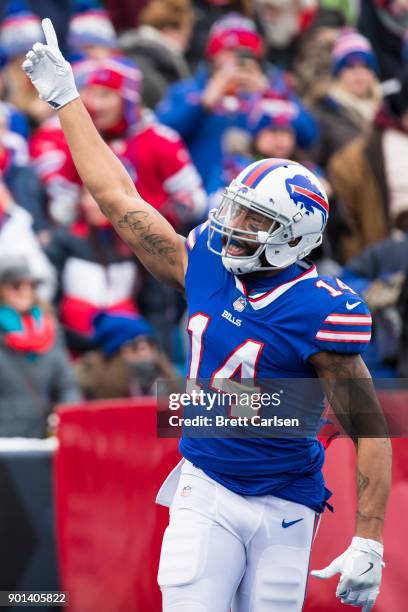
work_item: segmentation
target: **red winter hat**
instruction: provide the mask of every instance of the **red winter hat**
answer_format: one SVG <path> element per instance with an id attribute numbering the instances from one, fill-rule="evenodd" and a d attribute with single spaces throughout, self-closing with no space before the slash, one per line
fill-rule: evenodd
<path id="1" fill-rule="evenodd" d="M 100 85 L 114 90 L 118 92 L 124 101 L 125 115 L 128 124 L 131 125 L 138 120 L 142 74 L 137 65 L 128 58 L 118 57 L 107 58 L 91 60 L 83 60 L 73 65 L 75 80 L 79 90 L 90 85 Z"/>
<path id="2" fill-rule="evenodd" d="M 259 58 L 263 56 L 263 41 L 256 29 L 254 22 L 237 13 L 230 13 L 214 23 L 210 31 L 206 51 L 207 58 L 211 58 L 221 51 L 226 50 L 235 50 L 241 48 L 247 49 L 252 52 L 255 57 Z"/>

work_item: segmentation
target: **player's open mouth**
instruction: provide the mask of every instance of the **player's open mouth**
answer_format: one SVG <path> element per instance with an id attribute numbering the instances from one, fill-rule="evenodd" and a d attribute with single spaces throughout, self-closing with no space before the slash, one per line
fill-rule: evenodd
<path id="1" fill-rule="evenodd" d="M 231 239 L 231 240 L 228 246 L 227 253 L 228 255 L 235 256 L 245 256 L 250 254 L 250 250 L 247 245 L 235 239 Z"/>

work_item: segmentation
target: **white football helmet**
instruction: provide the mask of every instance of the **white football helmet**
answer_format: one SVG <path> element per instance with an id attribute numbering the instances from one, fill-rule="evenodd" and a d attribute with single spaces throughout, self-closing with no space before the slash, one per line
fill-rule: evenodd
<path id="1" fill-rule="evenodd" d="M 328 198 L 320 182 L 313 173 L 302 165 L 293 161 L 271 158 L 253 163 L 243 170 L 227 188 L 218 209 L 211 211 L 209 218 L 208 249 L 221 256 L 224 266 L 235 275 L 287 267 L 294 262 L 302 259 L 322 243 L 322 233 L 326 225 L 329 208 Z"/>

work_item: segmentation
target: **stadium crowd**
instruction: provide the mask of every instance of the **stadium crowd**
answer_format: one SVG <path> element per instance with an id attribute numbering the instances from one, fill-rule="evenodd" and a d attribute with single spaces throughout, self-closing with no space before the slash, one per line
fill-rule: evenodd
<path id="1" fill-rule="evenodd" d="M 26 53 L 36 41 L 42 41 L 41 17 L 53 18 L 63 50 L 72 63 L 78 88 L 98 130 L 127 168 L 142 196 L 159 210 L 180 233 L 185 235 L 219 204 L 221 192 L 234 176 L 250 162 L 262 157 L 295 158 L 322 178 L 332 203 L 324 244 L 312 255 L 321 273 L 335 274 L 365 297 L 374 317 L 374 336 L 365 359 L 375 377 L 408 377 L 408 0 L 160 0 L 107 0 L 103 4 L 89 1 L 13 0 L 2 4 L 0 38 L 0 436 L 46 436 L 50 426 L 48 416 L 57 402 L 151 394 L 157 377 L 172 378 L 183 372 L 185 307 L 182 296 L 158 283 L 141 267 L 82 185 L 53 109 L 40 100 L 20 66 Z"/>

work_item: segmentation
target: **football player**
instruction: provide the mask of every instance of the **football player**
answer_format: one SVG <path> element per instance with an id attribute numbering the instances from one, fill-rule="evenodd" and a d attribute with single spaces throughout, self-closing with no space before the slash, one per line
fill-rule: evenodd
<path id="1" fill-rule="evenodd" d="M 350 418 L 364 404 L 372 419 L 379 409 L 368 372 L 360 355 L 370 338 L 371 317 L 362 299 L 343 283 L 318 276 L 315 267 L 303 259 L 321 242 L 329 207 L 324 190 L 314 175 L 301 165 L 288 160 L 270 159 L 252 163 L 231 183 L 219 208 L 185 240 L 139 195 L 129 175 L 99 135 L 78 95 L 70 66 L 61 55 L 51 21 L 42 22 L 47 44 L 36 43 L 22 66 L 43 99 L 58 111 L 60 122 L 82 180 L 103 211 L 146 268 L 160 280 L 185 292 L 188 304 L 190 345 L 188 378 L 195 380 L 210 379 L 216 388 L 218 381 L 232 379 L 238 371 L 246 380 L 319 377 L 334 408 L 346 403 Z M 164 535 L 158 578 L 163 594 L 163 610 L 175 612 L 228 612 L 231 605 L 234 612 L 298 612 L 303 605 L 315 519 L 323 510 L 329 496 L 321 472 L 325 454 L 317 438 L 214 438 L 183 438 L 180 445 L 183 459 L 168 477 L 158 495 L 158 502 L 170 505 L 170 523 Z M 343 603 L 371 611 L 379 591 L 383 562 L 382 530 L 391 477 L 390 441 L 385 437 L 361 437 L 356 438 L 358 507 L 355 534 L 348 548 L 326 568 L 312 573 L 322 580 L 340 573 L 336 594 Z M 359 391 L 361 381 L 368 381 L 363 396 Z"/>

